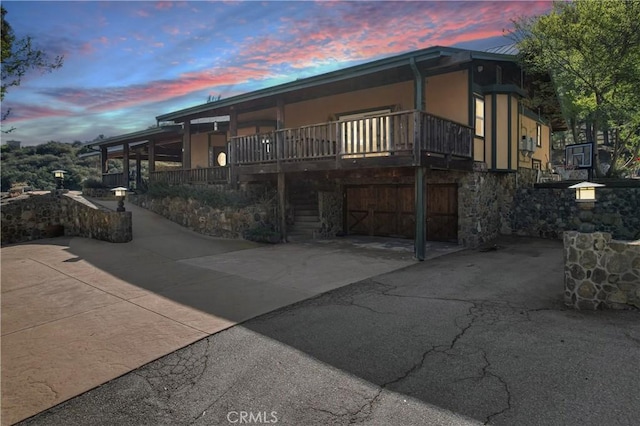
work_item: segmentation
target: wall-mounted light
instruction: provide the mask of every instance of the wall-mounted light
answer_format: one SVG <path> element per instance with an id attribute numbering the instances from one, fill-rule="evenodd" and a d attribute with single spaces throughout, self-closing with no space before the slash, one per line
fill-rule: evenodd
<path id="1" fill-rule="evenodd" d="M 124 204 L 124 199 L 128 190 L 127 188 L 123 187 L 119 187 L 111 189 L 112 192 L 113 190 L 115 195 L 118 200 L 118 206 L 116 210 L 116 211 L 120 212 L 124 212 L 125 211 Z"/>

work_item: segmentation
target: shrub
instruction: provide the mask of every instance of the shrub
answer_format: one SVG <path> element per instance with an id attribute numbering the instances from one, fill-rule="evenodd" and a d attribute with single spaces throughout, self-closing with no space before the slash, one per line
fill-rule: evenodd
<path id="1" fill-rule="evenodd" d="M 269 243 L 274 244 L 280 242 L 280 235 L 271 224 L 257 224 L 243 232 L 243 238 L 251 241 L 265 243 Z"/>
<path id="2" fill-rule="evenodd" d="M 187 185 L 180 185 L 172 186 L 165 183 L 151 183 L 148 187 L 147 194 L 152 197 L 157 198 L 176 197 L 186 199 L 193 199 L 213 208 L 234 207 L 240 208 L 263 203 L 274 198 L 267 195 L 265 190 L 259 191 L 235 191 L 218 189 L 213 187 L 199 187 Z"/>
<path id="3" fill-rule="evenodd" d="M 82 184 L 83 188 L 100 189 L 108 189 L 108 186 L 104 184 L 101 180 L 93 178 L 89 178 L 85 180 L 84 180 Z"/>

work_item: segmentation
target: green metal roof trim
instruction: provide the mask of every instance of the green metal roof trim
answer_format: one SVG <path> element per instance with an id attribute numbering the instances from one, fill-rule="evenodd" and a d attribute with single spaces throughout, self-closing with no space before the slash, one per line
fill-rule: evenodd
<path id="1" fill-rule="evenodd" d="M 428 48 L 410 52 L 322 74 L 250 92 L 219 101 L 211 102 L 157 116 L 157 121 L 173 121 L 202 113 L 207 111 L 231 106 L 243 102 L 325 84 L 389 69 L 405 65 L 409 65 L 412 59 L 419 63 L 427 60 L 467 53 L 469 54 L 469 60 L 476 59 L 515 62 L 517 57 L 509 55 L 448 47 L 435 46 Z"/>
<path id="2" fill-rule="evenodd" d="M 172 125 L 170 126 L 162 126 L 144 130 L 107 138 L 98 142 L 93 142 L 85 145 L 91 147 L 98 147 L 114 145 L 115 144 L 128 143 L 146 140 L 153 136 L 165 134 L 170 135 L 168 134 L 174 133 L 178 136 L 182 131 L 182 125 Z"/>

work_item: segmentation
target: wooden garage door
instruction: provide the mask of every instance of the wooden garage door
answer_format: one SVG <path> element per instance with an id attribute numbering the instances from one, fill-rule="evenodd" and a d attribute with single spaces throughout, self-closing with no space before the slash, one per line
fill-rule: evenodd
<path id="1" fill-rule="evenodd" d="M 365 186 L 351 186 L 346 188 L 347 207 L 346 212 L 346 221 L 348 233 L 352 234 L 413 238 L 415 231 L 414 200 L 414 185 L 367 185 Z"/>
<path id="2" fill-rule="evenodd" d="M 426 200 L 427 208 L 427 240 L 436 241 L 453 241 L 457 242 L 458 212 L 457 184 L 432 184 L 427 186 Z"/>

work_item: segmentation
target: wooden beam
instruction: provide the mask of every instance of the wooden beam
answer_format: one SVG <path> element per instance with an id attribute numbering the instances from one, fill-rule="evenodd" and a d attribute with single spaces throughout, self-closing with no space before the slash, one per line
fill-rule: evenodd
<path id="1" fill-rule="evenodd" d="M 417 260 L 421 261 L 425 260 L 426 234 L 425 194 L 424 173 L 424 167 L 415 167 L 415 229 L 414 252 Z"/>
<path id="2" fill-rule="evenodd" d="M 287 242 L 286 217 L 286 182 L 285 173 L 281 172 L 278 175 L 277 189 L 278 195 L 278 220 L 281 236 L 281 242 Z"/>

